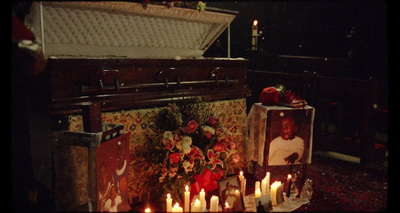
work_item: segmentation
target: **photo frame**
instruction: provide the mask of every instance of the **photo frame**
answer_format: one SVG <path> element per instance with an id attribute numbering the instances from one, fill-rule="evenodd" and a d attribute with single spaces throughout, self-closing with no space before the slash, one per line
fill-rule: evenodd
<path id="1" fill-rule="evenodd" d="M 111 212 L 129 211 L 130 207 L 128 200 L 128 189 L 129 167 L 130 158 L 129 157 L 129 143 L 130 133 L 128 133 L 99 144 L 96 148 L 97 186 L 97 211 L 102 212 L 107 211 Z"/>
<path id="2" fill-rule="evenodd" d="M 232 212 L 241 212 L 245 211 L 243 196 L 240 192 L 240 182 L 239 177 L 240 176 L 236 175 L 235 176 L 231 176 L 224 179 L 219 180 L 218 182 L 218 186 L 220 202 L 222 206 L 225 206 L 225 202 L 228 202 Z"/>
<path id="3" fill-rule="evenodd" d="M 268 195 L 263 195 L 260 197 L 254 199 L 255 203 L 255 206 L 257 210 L 257 212 L 265 212 L 269 211 L 273 209 L 272 205 L 271 200 L 270 194 L 266 194 Z"/>
<path id="4" fill-rule="evenodd" d="M 282 109 L 270 110 L 268 113 L 267 123 L 266 149 L 265 161 L 269 166 L 290 165 L 307 164 L 311 164 L 312 144 L 312 134 L 314 114 L 314 108 L 310 109 Z"/>

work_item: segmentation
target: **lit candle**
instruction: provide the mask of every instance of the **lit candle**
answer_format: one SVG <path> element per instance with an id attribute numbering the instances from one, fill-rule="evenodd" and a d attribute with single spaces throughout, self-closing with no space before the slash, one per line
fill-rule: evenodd
<path id="1" fill-rule="evenodd" d="M 186 185 L 184 195 L 185 195 L 184 202 L 184 210 L 185 212 L 189 212 L 190 210 L 189 211 L 190 197 L 190 192 L 189 190 L 188 185 Z"/>
<path id="2" fill-rule="evenodd" d="M 290 195 L 290 190 L 292 183 L 292 178 L 291 174 L 288 174 L 287 179 L 287 184 L 286 195 L 289 199 Z"/>
<path id="3" fill-rule="evenodd" d="M 243 196 L 245 195 L 246 187 L 246 178 L 244 176 L 242 171 L 241 170 L 239 174 L 240 186 L 240 191 L 243 195 Z"/>
<path id="4" fill-rule="evenodd" d="M 205 207 L 206 209 L 206 206 L 205 193 L 204 189 L 201 189 L 200 194 L 200 201 L 202 210 L 201 208 L 202 211 Z"/>
<path id="5" fill-rule="evenodd" d="M 172 199 L 170 193 L 167 194 L 166 205 L 166 212 L 171 212 L 172 210 Z"/>
<path id="6" fill-rule="evenodd" d="M 252 50 L 257 50 L 257 42 L 258 30 L 258 26 L 257 28 L 258 21 L 256 20 L 253 21 L 252 32 Z"/>
<path id="7" fill-rule="evenodd" d="M 201 204 L 200 200 L 196 198 L 196 199 L 191 209 L 191 212 L 201 212 Z"/>
<path id="8" fill-rule="evenodd" d="M 271 194 L 270 192 L 271 197 L 271 201 L 272 205 L 278 205 L 277 199 L 278 187 L 280 187 L 281 183 L 279 181 L 275 181 L 271 186 Z"/>
<path id="9" fill-rule="evenodd" d="M 239 173 L 239 177 L 240 181 L 242 179 L 244 179 L 243 171 L 240 171 Z"/>
<path id="10" fill-rule="evenodd" d="M 179 206 L 179 203 L 176 203 L 172 208 L 172 212 L 183 212 L 183 208 Z"/>
<path id="11" fill-rule="evenodd" d="M 219 203 L 218 199 L 219 200 L 218 196 L 213 195 L 210 200 L 210 212 L 218 212 L 218 201 Z"/>
<path id="12" fill-rule="evenodd" d="M 228 202 L 225 202 L 224 212 L 225 211 L 226 212 L 230 212 L 231 210 L 231 208 Z"/>
<path id="13" fill-rule="evenodd" d="M 259 21 L 255 20 L 253 22 L 252 32 L 252 36 L 257 36 L 257 32 L 258 28 L 257 26 L 258 22 Z"/>
<path id="14" fill-rule="evenodd" d="M 255 192 L 255 198 L 257 198 L 261 197 L 261 191 L 259 187 Z"/>
<path id="15" fill-rule="evenodd" d="M 151 212 L 150 208 L 146 208 L 145 211 L 146 212 Z"/>
<path id="16" fill-rule="evenodd" d="M 263 180 L 262 178 L 261 187 L 262 195 L 266 195 L 267 193 L 267 183 L 266 176 Z"/>

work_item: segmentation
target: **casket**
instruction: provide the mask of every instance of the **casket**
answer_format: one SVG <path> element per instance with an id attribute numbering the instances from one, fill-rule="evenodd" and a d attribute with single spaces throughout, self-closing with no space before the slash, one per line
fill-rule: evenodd
<path id="1" fill-rule="evenodd" d="M 235 18 L 238 12 L 208 8 L 204 11 L 180 7 L 171 7 L 161 4 L 146 4 L 130 2 L 33 2 L 31 11 L 26 18 L 26 25 L 31 27 L 36 37 L 41 43 L 43 52 L 48 60 L 45 72 L 45 84 L 48 94 L 47 101 L 53 129 L 65 128 L 71 131 L 76 131 L 81 126 L 83 106 L 93 103 L 100 104 L 101 122 L 123 124 L 125 130 L 130 132 L 130 152 L 134 152 L 136 146 L 143 142 L 144 132 L 148 124 L 148 116 L 155 106 L 164 106 L 174 100 L 184 97 L 198 97 L 214 106 L 221 121 L 234 132 L 238 134 L 239 152 L 245 160 L 245 140 L 247 136 L 246 113 L 246 97 L 250 95 L 250 90 L 246 84 L 247 60 L 240 58 L 206 58 L 202 55 Z M 141 174 L 130 168 L 129 193 L 131 198 L 141 197 L 146 192 L 138 181 Z"/>
<path id="2" fill-rule="evenodd" d="M 141 3 L 115 2 L 35 2 L 27 19 L 27 25 L 31 26 L 37 38 L 41 40 L 43 53 L 49 58 L 47 68 L 49 75 L 51 97 L 50 106 L 52 114 L 66 114 L 80 112 L 82 103 L 93 102 L 100 102 L 103 110 L 112 110 L 151 107 L 164 104 L 173 98 L 185 96 L 201 96 L 204 100 L 211 101 L 246 97 L 249 93 L 245 78 L 248 61 L 243 59 L 213 58 L 203 58 L 203 54 L 212 43 L 227 27 L 237 14 L 232 11 L 216 12 L 216 9 L 202 12 L 192 9 L 175 7 L 169 8 L 164 5 L 147 5 L 145 9 Z"/>

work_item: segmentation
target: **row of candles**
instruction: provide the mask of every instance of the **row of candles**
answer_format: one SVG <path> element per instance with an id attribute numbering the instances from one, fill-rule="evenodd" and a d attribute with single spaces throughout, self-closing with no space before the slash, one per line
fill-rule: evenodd
<path id="1" fill-rule="evenodd" d="M 281 182 L 282 181 L 276 181 L 270 185 L 270 172 L 267 172 L 265 177 L 261 181 L 256 181 L 255 184 L 255 193 L 253 197 L 258 198 L 265 195 L 270 195 L 272 205 L 277 205 L 282 202 L 283 202 L 283 186 Z M 241 187 L 241 193 L 245 195 L 246 185 L 246 179 L 244 176 L 242 170 L 239 174 L 239 178 Z M 292 178 L 291 174 L 288 174 L 287 179 L 287 184 L 286 182 L 287 188 L 286 194 L 288 198 L 290 195 L 290 189 L 292 182 Z"/>
<path id="2" fill-rule="evenodd" d="M 175 203 L 172 207 L 172 199 L 170 193 L 167 194 L 166 203 L 166 212 L 202 212 L 206 207 L 205 191 L 202 188 L 199 194 L 199 198 L 196 198 L 194 202 L 190 204 L 190 193 L 188 185 L 186 185 L 184 195 L 184 208 L 180 207 L 179 203 Z M 270 194 L 271 200 L 272 205 L 277 205 L 283 201 L 282 193 L 283 191 L 283 186 L 281 181 L 276 181 L 270 185 L 270 172 L 267 172 L 265 178 L 260 181 L 255 181 L 255 193 L 254 197 L 257 198 L 266 195 Z M 246 179 L 241 170 L 239 174 L 240 186 L 240 191 L 235 192 L 245 195 L 246 189 Z M 219 200 L 218 196 L 213 195 L 210 200 L 210 212 L 218 212 L 218 208 Z M 289 174 L 287 178 L 287 196 L 290 196 L 290 186 L 292 183 L 292 176 Z M 225 203 L 224 211 L 229 211 L 230 207 L 228 203 Z M 151 212 L 150 208 L 146 208 L 145 212 Z"/>
<path id="3" fill-rule="evenodd" d="M 199 198 L 196 198 L 194 202 L 190 204 L 190 190 L 189 192 L 188 187 L 186 184 L 184 195 L 184 208 L 180 207 L 178 202 L 174 204 L 176 205 L 172 206 L 172 199 L 170 194 L 169 193 L 167 194 L 166 203 L 166 212 L 189 212 L 189 209 L 191 209 L 190 213 L 191 212 L 202 212 L 206 207 L 205 191 L 202 188 L 199 194 Z M 218 206 L 219 200 L 218 196 L 213 195 L 210 200 L 210 212 L 218 212 Z"/>

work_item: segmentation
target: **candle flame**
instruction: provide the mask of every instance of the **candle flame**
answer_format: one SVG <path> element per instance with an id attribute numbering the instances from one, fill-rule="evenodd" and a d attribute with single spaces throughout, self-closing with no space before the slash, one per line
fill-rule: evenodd
<path id="1" fill-rule="evenodd" d="M 171 198 L 171 196 L 169 192 L 167 195 L 167 198 Z"/>
<path id="2" fill-rule="evenodd" d="M 178 208 L 179 207 L 179 203 L 177 203 L 179 202 L 175 203 L 174 208 Z"/>
<path id="3" fill-rule="evenodd" d="M 204 192 L 204 189 L 202 187 L 201 192 Z"/>
<path id="4" fill-rule="evenodd" d="M 145 211 L 146 212 L 151 212 L 151 209 L 150 208 L 146 208 Z"/>
<path id="5" fill-rule="evenodd" d="M 254 19 L 253 24 L 255 27 L 258 23 L 258 21 L 256 20 L 255 21 Z"/>
<path id="6" fill-rule="evenodd" d="M 270 176 L 270 172 L 266 172 L 268 173 L 265 175 Z"/>
<path id="7" fill-rule="evenodd" d="M 291 179 L 292 177 L 292 175 L 290 174 L 288 174 L 288 178 Z"/>
<path id="8" fill-rule="evenodd" d="M 230 207 L 229 203 L 227 202 L 225 202 L 225 207 Z"/>
<path id="9" fill-rule="evenodd" d="M 243 171 L 240 171 L 239 175 L 240 173 L 240 176 L 243 176 Z"/>
<path id="10" fill-rule="evenodd" d="M 188 185 L 186 185 L 185 190 L 188 191 L 189 190 Z"/>

